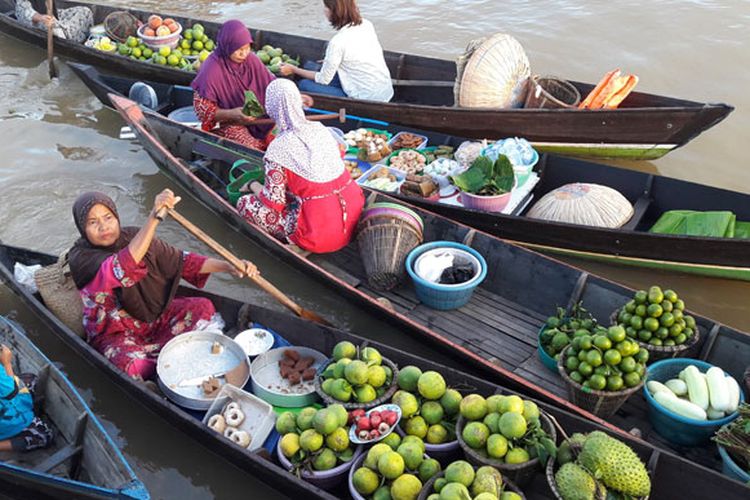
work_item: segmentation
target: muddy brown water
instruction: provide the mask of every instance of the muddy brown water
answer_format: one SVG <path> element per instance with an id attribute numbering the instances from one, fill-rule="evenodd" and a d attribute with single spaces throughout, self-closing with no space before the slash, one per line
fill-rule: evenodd
<path id="1" fill-rule="evenodd" d="M 511 33 L 525 46 L 534 72 L 594 82 L 615 66 L 640 76 L 639 90 L 708 102 L 727 102 L 737 107 L 727 120 L 682 148 L 655 162 L 619 163 L 623 166 L 750 193 L 746 142 L 750 121 L 750 73 L 747 69 L 750 34 L 750 3 L 743 1 L 628 1 L 624 2 L 431 0 L 374 2 L 360 1 L 363 14 L 375 23 L 384 48 L 454 59 L 472 38 L 500 31 Z M 139 224 L 146 217 L 155 194 L 165 187 L 174 187 L 157 169 L 137 143 L 119 140 L 120 117 L 102 106 L 59 59 L 60 79 L 49 82 L 43 50 L 0 36 L 0 240 L 58 254 L 73 241 L 75 232 L 69 209 L 78 192 L 94 189 L 106 191 L 117 200 L 123 222 Z M 101 418 L 155 498 L 272 498 L 279 495 L 170 427 L 166 422 L 131 402 L 125 394 L 53 337 L 7 288 L 0 286 L 0 313 L 14 316 L 50 358 L 59 362 Z M 318 283 L 247 242 L 179 189 L 174 189 L 184 197 L 179 210 L 238 255 L 255 261 L 266 277 L 301 303 L 346 327 L 423 354 L 435 354 L 367 313 L 362 313 Z M 251 26 L 324 38 L 332 34 L 322 14 L 322 2 L 294 0 L 184 2 L 112 0 L 111 4 L 166 11 L 210 19 L 240 18 Z M 582 262 L 570 260 L 574 264 L 637 288 L 656 283 L 677 290 L 691 308 L 741 329 L 750 330 L 748 311 L 750 284 Z M 208 288 L 276 307 L 261 291 L 228 278 L 213 277 Z M 159 227 L 159 235 L 181 248 L 209 252 L 172 222 Z"/>

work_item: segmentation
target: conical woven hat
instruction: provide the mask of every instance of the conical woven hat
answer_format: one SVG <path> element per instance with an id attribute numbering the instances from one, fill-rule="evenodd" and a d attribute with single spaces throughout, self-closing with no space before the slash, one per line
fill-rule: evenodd
<path id="1" fill-rule="evenodd" d="M 477 108 L 502 108 L 521 107 L 525 100 L 528 79 L 530 75 L 530 64 L 522 47 L 516 39 L 506 34 L 497 34 L 483 41 L 476 49 L 477 41 L 470 43 L 466 54 L 457 61 L 460 84 L 455 92 L 458 106 Z M 468 62 L 464 64 L 466 57 L 471 52 Z"/>
<path id="2" fill-rule="evenodd" d="M 575 183 L 565 185 L 552 191 L 541 198 L 527 213 L 527 217 L 549 221 L 608 228 L 618 228 L 628 222 L 633 215 L 634 209 L 628 200 L 616 190 L 605 186 L 594 184 Z"/>

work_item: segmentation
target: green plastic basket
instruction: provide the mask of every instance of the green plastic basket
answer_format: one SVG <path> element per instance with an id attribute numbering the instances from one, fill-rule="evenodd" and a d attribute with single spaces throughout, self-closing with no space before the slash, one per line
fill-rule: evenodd
<path id="1" fill-rule="evenodd" d="M 227 196 L 230 203 L 235 206 L 241 196 L 248 193 L 240 192 L 241 187 L 247 183 L 253 181 L 264 182 L 264 173 L 263 169 L 260 165 L 256 165 L 243 158 L 234 162 L 229 171 L 229 183 L 226 187 Z M 250 170 L 244 170 L 240 176 L 236 178 L 236 172 L 244 165 L 250 167 Z"/>

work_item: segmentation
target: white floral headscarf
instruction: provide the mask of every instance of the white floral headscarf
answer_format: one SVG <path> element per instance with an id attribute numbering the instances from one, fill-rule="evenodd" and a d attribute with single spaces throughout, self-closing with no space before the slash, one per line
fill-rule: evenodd
<path id="1" fill-rule="evenodd" d="M 268 85 L 266 92 L 266 110 L 269 116 L 275 120 L 279 131 L 278 136 L 271 142 L 265 154 L 265 159 L 279 165 L 312 182 L 322 183 L 334 180 L 343 173 L 344 168 L 337 142 L 330 131 L 320 123 L 307 120 L 304 114 L 301 96 L 294 83 L 286 79 L 276 79 Z"/>

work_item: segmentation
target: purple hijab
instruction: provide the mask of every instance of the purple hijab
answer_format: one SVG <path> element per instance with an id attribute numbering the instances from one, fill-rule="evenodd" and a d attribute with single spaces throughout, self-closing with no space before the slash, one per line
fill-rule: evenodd
<path id="1" fill-rule="evenodd" d="M 205 60 L 191 86 L 203 98 L 213 101 L 222 109 L 230 109 L 244 106 L 244 92 L 252 89 L 261 104 L 265 106 L 265 99 L 266 87 L 275 77 L 252 52 L 243 63 L 235 63 L 230 59 L 230 55 L 239 48 L 253 41 L 251 34 L 245 25 L 240 20 L 231 20 L 224 23 L 217 34 L 217 49 Z"/>

